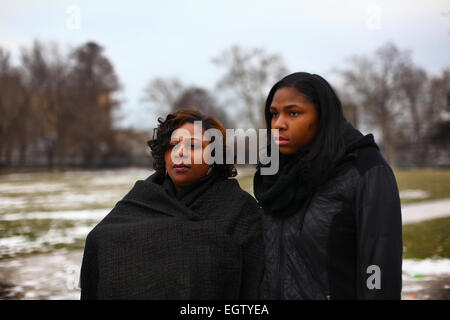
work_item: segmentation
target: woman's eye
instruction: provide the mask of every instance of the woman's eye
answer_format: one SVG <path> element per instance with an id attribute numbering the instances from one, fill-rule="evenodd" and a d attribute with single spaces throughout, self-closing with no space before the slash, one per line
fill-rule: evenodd
<path id="1" fill-rule="evenodd" d="M 292 111 L 288 114 L 291 116 L 295 116 L 299 115 L 299 112 L 293 111 Z"/>
<path id="2" fill-rule="evenodd" d="M 271 113 L 272 117 L 277 117 L 278 115 L 278 113 L 277 112 L 273 112 Z"/>

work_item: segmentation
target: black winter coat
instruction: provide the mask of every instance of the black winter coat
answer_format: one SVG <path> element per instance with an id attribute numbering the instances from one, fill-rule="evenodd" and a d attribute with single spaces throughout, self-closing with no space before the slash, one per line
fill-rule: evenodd
<path id="1" fill-rule="evenodd" d="M 95 228 L 87 236 L 81 272 L 81 299 L 258 299 L 263 272 L 263 243 L 260 224 L 262 211 L 255 200 L 246 192 L 241 189 L 235 179 L 228 179 L 214 175 L 214 169 L 209 176 L 201 179 L 192 185 L 176 193 L 169 178 L 162 178 L 158 174 L 154 174 L 144 181 L 137 181 L 133 188 Z"/>
<path id="2" fill-rule="evenodd" d="M 278 218 L 264 213 L 263 220 L 263 231 L 266 258 L 265 271 L 261 293 L 262 299 L 400 299 L 402 275 L 402 231 L 400 199 L 395 177 L 391 169 L 380 153 L 372 135 L 365 136 L 349 125 L 345 132 L 346 150 L 345 161 L 336 170 L 336 174 L 315 191 L 313 195 L 299 207 L 297 213 L 286 218 Z"/>

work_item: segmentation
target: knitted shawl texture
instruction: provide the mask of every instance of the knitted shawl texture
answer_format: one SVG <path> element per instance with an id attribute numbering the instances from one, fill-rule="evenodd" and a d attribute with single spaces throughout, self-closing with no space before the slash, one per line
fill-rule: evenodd
<path id="1" fill-rule="evenodd" d="M 259 295 L 259 286 L 263 271 L 263 244 L 260 225 L 261 209 L 255 200 L 247 193 L 240 188 L 236 180 L 220 177 L 213 173 L 201 179 L 188 188 L 177 192 L 169 178 L 155 173 L 145 180 L 139 180 L 123 199 L 118 202 L 112 210 L 87 236 L 81 271 L 81 299 L 257 299 Z"/>

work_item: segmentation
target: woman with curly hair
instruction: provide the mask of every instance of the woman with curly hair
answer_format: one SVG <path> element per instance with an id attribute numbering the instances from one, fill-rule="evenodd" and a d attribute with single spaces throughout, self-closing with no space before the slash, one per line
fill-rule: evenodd
<path id="1" fill-rule="evenodd" d="M 237 174 L 234 166 L 221 161 L 209 165 L 202 155 L 211 143 L 194 131 L 194 121 L 201 121 L 203 132 L 208 129 L 216 129 L 221 132 L 223 149 L 226 145 L 224 127 L 216 119 L 206 116 L 194 109 L 186 109 L 168 115 L 165 120 L 160 118 L 152 140 L 148 142 L 152 152 L 156 172 L 144 181 L 137 181 L 133 188 L 87 236 L 81 273 L 81 299 L 257 299 L 263 271 L 263 249 L 260 225 L 261 210 L 254 198 L 240 188 L 238 183 L 233 177 Z M 201 161 L 194 161 L 200 156 Z"/>

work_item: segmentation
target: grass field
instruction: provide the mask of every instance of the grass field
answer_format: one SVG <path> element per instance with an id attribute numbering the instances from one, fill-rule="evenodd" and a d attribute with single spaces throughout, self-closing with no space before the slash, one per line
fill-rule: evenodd
<path id="1" fill-rule="evenodd" d="M 396 170 L 394 173 L 396 177 L 400 192 L 404 195 L 408 194 L 407 190 L 419 190 L 423 191 L 423 196 L 414 198 L 414 197 L 409 198 L 405 196 L 402 197 L 402 203 L 409 203 L 425 201 L 446 198 L 450 198 L 450 170 L 424 169 L 412 169 L 410 170 Z"/>
<path id="2" fill-rule="evenodd" d="M 37 172 L 0 174 L 0 259 L 43 252 L 50 252 L 57 249 L 82 249 L 87 232 L 130 190 L 136 180 L 145 179 L 151 172 L 145 169 L 126 169 L 128 170 L 78 171 L 59 173 Z M 400 170 L 395 172 L 402 197 L 402 203 L 410 203 L 450 197 L 450 170 Z M 434 256 L 449 257 L 449 219 L 440 219 L 404 227 L 405 257 L 421 258 Z M 242 188 L 253 195 L 253 174 L 243 171 L 238 180 Z"/>
<path id="3" fill-rule="evenodd" d="M 144 179 L 152 172 L 144 169 L 127 169 L 129 170 L 75 171 L 61 173 L 55 172 L 41 172 L 11 173 L 0 175 L 0 259 L 52 251 L 58 249 L 83 249 L 86 235 L 109 211 L 131 188 L 136 180 Z"/>
<path id="4" fill-rule="evenodd" d="M 404 258 L 424 259 L 427 258 L 450 258 L 450 217 L 435 219 L 414 224 L 404 225 L 403 228 L 403 236 Z"/>

